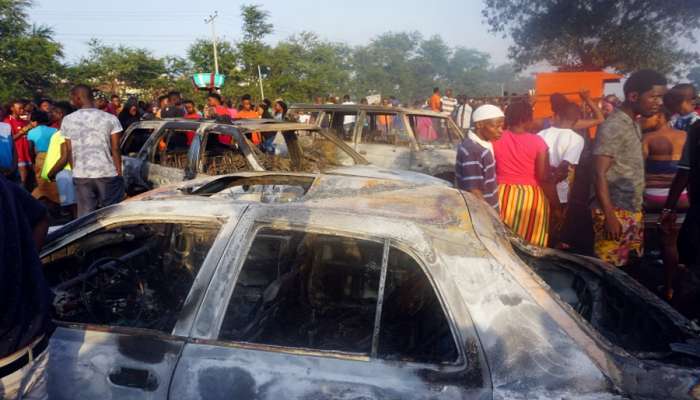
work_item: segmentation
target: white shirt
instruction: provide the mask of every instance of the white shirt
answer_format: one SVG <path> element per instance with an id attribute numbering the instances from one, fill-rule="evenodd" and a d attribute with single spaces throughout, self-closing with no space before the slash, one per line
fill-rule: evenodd
<path id="1" fill-rule="evenodd" d="M 481 138 L 474 132 L 470 130 L 468 133 L 468 138 L 477 143 L 491 152 L 491 153 L 493 157 L 493 146 L 492 142 L 488 141 L 485 140 Z M 495 161 L 495 157 L 494 155 L 494 159 Z"/>
<path id="2" fill-rule="evenodd" d="M 541 131 L 537 134 L 544 140 L 548 147 L 550 166 L 555 168 L 565 161 L 572 165 L 577 165 L 585 143 L 583 138 L 573 130 L 560 128 L 551 127 Z M 568 199 L 569 187 L 568 180 L 557 183 L 557 191 L 560 202 L 567 203 Z"/>
<path id="3" fill-rule="evenodd" d="M 455 121 L 461 129 L 469 129 L 471 122 L 471 116 L 473 111 L 472 107 L 468 104 L 458 105 L 457 121 Z"/>
<path id="4" fill-rule="evenodd" d="M 355 123 L 356 121 L 356 116 L 354 115 L 348 115 L 344 116 L 343 124 L 345 125 Z M 355 104 L 355 103 L 351 101 L 341 103 L 344 105 L 350 105 Z"/>

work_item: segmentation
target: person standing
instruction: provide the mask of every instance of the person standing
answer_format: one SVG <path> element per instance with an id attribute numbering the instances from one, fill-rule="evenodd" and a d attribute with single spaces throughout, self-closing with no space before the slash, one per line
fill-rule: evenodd
<path id="1" fill-rule="evenodd" d="M 202 118 L 202 115 L 198 112 L 196 107 L 193 101 L 189 100 L 182 101 L 185 111 L 184 119 L 198 120 Z"/>
<path id="2" fill-rule="evenodd" d="M 473 110 L 468 101 L 467 97 L 463 95 L 458 97 L 458 105 L 455 114 L 455 121 L 460 129 L 466 131 L 470 129 L 471 119 Z"/>
<path id="3" fill-rule="evenodd" d="M 241 106 L 238 112 L 238 118 L 243 119 L 260 119 L 260 114 L 254 108 L 252 102 L 250 94 L 244 94 L 241 98 Z M 253 144 L 258 145 L 262 145 L 262 138 L 259 132 L 253 132 L 250 138 Z"/>
<path id="4" fill-rule="evenodd" d="M 550 234 L 552 245 L 569 246 L 565 243 L 560 243 L 562 233 L 567 230 L 565 226 L 567 219 L 567 215 L 570 192 L 575 176 L 575 170 L 585 145 L 585 139 L 572 129 L 576 124 L 580 116 L 580 110 L 576 104 L 567 102 L 554 117 L 552 127 L 542 130 L 538 134 L 545 142 L 548 147 L 549 164 L 551 172 L 551 180 L 556 186 L 557 195 L 551 202 L 550 207 L 553 211 L 550 223 Z"/>
<path id="5" fill-rule="evenodd" d="M 123 107 L 121 111 L 118 116 L 119 121 L 123 129 L 123 130 L 127 130 L 131 125 L 141 120 L 141 116 L 139 108 L 135 101 L 128 101 Z"/>
<path id="6" fill-rule="evenodd" d="M 432 95 L 429 99 L 428 104 L 431 110 L 435 112 L 442 112 L 442 102 L 441 97 L 440 90 L 437 86 L 433 89 L 433 93 Z"/>
<path id="7" fill-rule="evenodd" d="M 498 186 L 496 176 L 496 170 L 492 146 L 492 142 L 499 139 L 502 134 L 504 122 L 504 114 L 498 107 L 491 105 L 485 105 L 478 108 L 473 115 L 475 124 L 474 131 L 470 131 L 468 135 L 460 145 L 458 149 L 455 167 L 456 185 L 459 189 L 467 191 L 487 202 L 492 207 L 498 210 Z"/>
<path id="8" fill-rule="evenodd" d="M 114 115 L 118 115 L 122 112 L 123 106 L 121 100 L 121 99 L 118 95 L 114 94 L 113 94 L 110 99 L 109 112 L 113 114 Z"/>
<path id="9" fill-rule="evenodd" d="M 17 171 L 17 162 L 14 143 L 12 135 L 12 128 L 8 123 L 0 122 L 0 174 L 4 176 L 9 180 L 15 182 L 19 182 Z M 0 106 L 0 121 L 3 121 L 4 111 Z"/>
<path id="10" fill-rule="evenodd" d="M 274 119 L 277 120 L 281 121 L 285 120 L 288 109 L 288 107 L 286 103 L 282 100 L 281 99 L 277 99 L 274 103 L 273 109 L 274 113 Z"/>
<path id="11" fill-rule="evenodd" d="M 161 118 L 180 118 L 184 117 L 186 113 L 184 108 L 182 105 L 182 100 L 180 92 L 176 91 L 172 91 L 167 94 L 168 99 L 168 103 L 161 112 Z"/>
<path id="12" fill-rule="evenodd" d="M 59 197 L 56 185 L 41 178 L 41 172 L 44 165 L 50 141 L 57 129 L 47 126 L 50 121 L 49 114 L 41 110 L 37 110 L 32 113 L 30 125 L 34 127 L 29 131 L 27 136 L 30 144 L 30 151 L 34 160 L 34 170 L 37 187 L 32 191 L 32 195 L 39 200 L 47 200 L 52 204 L 59 204 Z"/>
<path id="13" fill-rule="evenodd" d="M 29 143 L 26 136 L 30 128 L 28 118 L 24 111 L 25 107 L 23 102 L 19 100 L 11 101 L 7 114 L 8 114 L 3 121 L 10 125 L 15 149 L 15 153 L 17 161 L 17 167 L 22 185 L 26 189 L 30 189 L 31 181 L 31 176 L 30 172 L 32 163 L 29 148 Z"/>
<path id="14" fill-rule="evenodd" d="M 643 153 L 645 160 L 645 174 L 644 211 L 659 212 L 664 208 L 672 181 L 677 170 L 687 136 L 685 131 L 673 129 L 667 124 L 671 114 L 665 107 L 661 112 L 650 117 L 642 119 L 641 124 L 643 132 Z M 673 296 L 673 283 L 679 260 L 677 246 L 679 228 L 674 224 L 669 227 L 661 225 L 662 260 L 664 265 L 664 290 L 663 295 L 666 300 L 670 301 Z M 687 191 L 681 195 L 681 203 L 677 206 L 685 212 L 688 207 Z"/>
<path id="15" fill-rule="evenodd" d="M 71 101 L 77 110 L 64 118 L 61 127 L 61 131 L 65 139 L 66 148 L 71 156 L 71 162 L 76 195 L 78 216 L 82 216 L 96 209 L 118 203 L 124 198 L 125 188 L 122 172 L 121 152 L 119 147 L 122 129 L 118 119 L 113 115 L 99 110 L 95 108 L 91 89 L 85 85 L 77 85 L 70 91 Z"/>
<path id="16" fill-rule="evenodd" d="M 543 247 L 548 246 L 550 210 L 548 197 L 554 197 L 552 185 L 548 185 L 549 173 L 548 147 L 542 138 L 525 130 L 532 122 L 533 111 L 531 105 L 523 100 L 512 104 L 506 109 L 505 118 L 507 129 L 493 145 L 496 164 L 496 173 L 498 182 L 500 214 L 503 222 L 528 243 Z"/>
<path id="17" fill-rule="evenodd" d="M 664 76 L 653 70 L 641 70 L 632 74 L 625 83 L 623 88 L 625 99 L 622 105 L 617 109 L 599 126 L 593 147 L 595 196 L 592 206 L 594 237 L 594 252 L 598 258 L 615 266 L 620 267 L 628 265 L 632 256 L 641 257 L 643 253 L 643 217 L 642 208 L 645 183 L 641 128 L 635 121 L 637 116 L 650 117 L 659 112 L 666 89 L 667 80 Z"/>
<path id="18" fill-rule="evenodd" d="M 0 393 L 3 399 L 11 400 L 24 399 L 47 399 L 47 370 L 49 358 L 48 343 L 54 328 L 51 322 L 52 295 L 43 273 L 38 255 L 38 251 L 43 245 L 49 225 L 45 208 L 24 190 L 0 175 L 0 238 L 0 285 L 0 291 L 2 298 L 0 302 Z"/>
<path id="19" fill-rule="evenodd" d="M 442 113 L 449 118 L 452 117 L 453 112 L 456 107 L 458 102 L 456 98 L 452 97 L 453 95 L 452 89 L 447 89 L 444 96 L 441 98 L 442 108 Z"/>
<path id="20" fill-rule="evenodd" d="M 229 108 L 223 105 L 221 96 L 217 93 L 211 92 L 207 97 L 207 104 L 208 108 L 206 109 L 205 116 L 207 118 L 214 118 L 217 116 L 227 116 L 233 119 L 239 118 L 238 111 L 234 108 Z"/>

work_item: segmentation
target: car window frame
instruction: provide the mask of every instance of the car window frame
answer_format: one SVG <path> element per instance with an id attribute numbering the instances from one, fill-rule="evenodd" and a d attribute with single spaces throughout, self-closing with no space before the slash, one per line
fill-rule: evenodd
<path id="1" fill-rule="evenodd" d="M 453 316 L 433 277 L 429 272 L 424 261 L 407 245 L 388 236 L 382 237 L 355 232 L 315 226 L 311 225 L 289 224 L 281 227 L 271 223 L 256 220 L 251 223 L 251 227 L 243 233 L 246 238 L 237 256 L 229 267 L 233 269 L 233 273 L 229 288 L 223 296 L 226 300 L 222 306 L 223 312 L 210 328 L 215 335 L 209 339 L 197 339 L 198 342 L 233 347 L 249 348 L 265 351 L 272 351 L 285 354 L 303 354 L 330 358 L 353 359 L 370 362 L 379 362 L 394 366 L 407 365 L 419 367 L 440 368 L 469 368 L 473 367 L 467 358 L 462 339 Z M 372 346 L 369 354 L 351 352 L 336 350 L 324 350 L 302 347 L 293 347 L 223 339 L 218 339 L 229 303 L 248 255 L 257 236 L 264 229 L 268 229 L 288 231 L 296 231 L 376 242 L 383 245 L 382 262 L 379 285 L 377 296 L 377 308 L 373 329 Z M 388 257 L 392 248 L 405 254 L 412 258 L 416 263 L 429 283 L 440 304 L 444 316 L 450 329 L 450 333 L 458 356 L 454 362 L 433 363 L 427 362 L 392 360 L 383 359 L 377 356 L 379 335 L 381 328 L 381 309 L 384 299 L 384 285 L 388 268 Z"/>
<path id="2" fill-rule="evenodd" d="M 218 226 L 218 230 L 197 274 L 194 279 L 183 304 L 187 304 L 194 295 L 197 279 L 204 279 L 208 281 L 205 277 L 200 278 L 200 273 L 208 274 L 210 279 L 216 269 L 212 268 L 204 273 L 205 265 L 211 264 L 216 267 L 223 256 L 211 256 L 213 250 L 217 247 L 226 246 L 227 243 L 220 244 L 223 237 L 230 234 L 237 221 L 230 227 L 231 221 L 217 217 L 192 219 L 184 216 L 174 216 L 167 219 L 161 217 L 151 218 L 140 216 L 134 216 L 112 221 L 93 221 L 88 225 L 81 227 L 76 231 L 67 232 L 65 236 L 57 239 L 57 243 L 52 243 L 52 245 L 40 259 L 48 256 L 66 247 L 85 239 L 98 232 L 125 226 L 131 226 L 141 223 L 186 224 L 194 224 L 202 226 Z M 188 338 L 193 319 L 192 315 L 179 315 L 170 333 L 154 329 L 135 327 L 64 321 L 52 318 L 53 323 L 61 327 L 78 330 L 145 335 L 161 338 L 183 340 Z M 203 296 L 199 296 L 194 305 L 198 308 L 204 300 Z M 183 323 L 186 319 L 190 321 L 187 327 L 183 327 Z M 211 260 L 210 257 L 217 257 Z"/>
<path id="3" fill-rule="evenodd" d="M 419 113 L 413 113 L 407 112 L 405 115 L 407 125 L 411 131 L 412 136 L 417 149 L 422 150 L 432 148 L 453 148 L 455 149 L 464 138 L 464 136 L 461 131 L 451 119 L 450 117 L 431 115 L 426 115 Z M 450 143 L 440 144 L 430 144 L 422 143 L 418 140 L 418 136 L 410 122 L 411 117 L 422 117 L 440 119 L 445 119 L 447 127 L 446 130 Z M 458 132 L 454 142 L 452 142 L 452 132 Z M 454 129 L 449 128 L 451 124 Z"/>
<path id="4" fill-rule="evenodd" d="M 190 123 L 184 122 L 165 122 L 158 130 L 153 132 L 149 138 L 148 146 L 143 145 L 149 149 L 144 160 L 150 164 L 158 165 L 164 168 L 174 168 L 172 167 L 165 167 L 154 161 L 155 155 L 157 152 L 157 145 L 167 132 L 169 130 L 195 131 L 195 136 L 201 125 L 195 122 Z M 188 155 L 194 142 L 194 138 L 188 150 Z M 189 129 L 191 125 L 194 129 Z"/>

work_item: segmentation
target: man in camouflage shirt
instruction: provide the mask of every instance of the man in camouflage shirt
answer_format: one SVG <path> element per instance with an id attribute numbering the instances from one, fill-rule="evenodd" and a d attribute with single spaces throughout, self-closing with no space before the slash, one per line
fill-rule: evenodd
<path id="1" fill-rule="evenodd" d="M 624 266 L 628 264 L 632 254 L 640 258 L 643 252 L 643 229 L 642 206 L 645 183 L 641 128 L 635 120 L 639 115 L 648 117 L 658 113 L 663 102 L 667 81 L 661 74 L 650 70 L 641 70 L 631 75 L 624 85 L 625 100 L 622 106 L 611 114 L 598 130 L 593 150 L 595 178 L 595 198 L 592 204 L 594 227 L 594 251 L 599 258 L 616 266 Z"/>
<path id="2" fill-rule="evenodd" d="M 78 110 L 64 118 L 61 125 L 61 131 L 65 138 L 66 147 L 70 156 L 76 197 L 78 216 L 82 216 L 98 208 L 118 203 L 124 198 L 125 186 L 122 176 L 122 165 L 121 154 L 119 146 L 122 130 L 119 120 L 113 115 L 95 108 L 93 96 L 91 89 L 84 85 L 77 85 L 70 92 L 71 102 Z"/>

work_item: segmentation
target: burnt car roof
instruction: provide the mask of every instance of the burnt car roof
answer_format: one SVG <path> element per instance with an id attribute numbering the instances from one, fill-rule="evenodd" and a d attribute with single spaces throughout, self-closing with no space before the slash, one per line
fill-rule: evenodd
<path id="1" fill-rule="evenodd" d="M 196 120 L 180 118 L 168 118 L 166 119 L 151 121 L 141 121 L 139 122 L 172 123 L 176 123 L 202 125 L 202 124 L 211 125 L 210 129 L 213 128 L 235 128 L 242 131 L 251 132 L 269 132 L 299 130 L 318 130 L 319 128 L 315 125 L 269 119 L 242 119 L 233 121 L 229 123 L 211 119 L 204 119 Z"/>
<path id="2" fill-rule="evenodd" d="M 289 107 L 289 111 L 300 110 L 316 110 L 349 111 L 361 111 L 359 110 L 378 112 L 400 112 L 409 114 L 443 118 L 447 118 L 447 116 L 438 112 L 422 109 L 399 107 L 387 107 L 379 105 L 347 104 L 322 104 L 320 105 L 304 103 L 299 103 L 293 104 Z"/>

